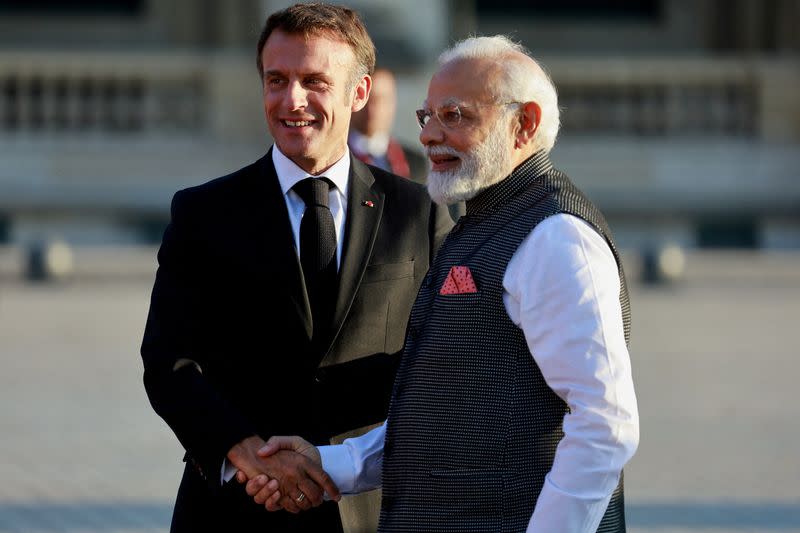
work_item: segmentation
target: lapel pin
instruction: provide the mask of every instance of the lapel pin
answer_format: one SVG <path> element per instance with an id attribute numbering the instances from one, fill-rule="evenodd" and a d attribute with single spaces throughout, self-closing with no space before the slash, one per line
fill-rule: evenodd
<path id="1" fill-rule="evenodd" d="M 362 202 L 363 207 L 364 206 L 369 207 L 371 208 L 374 207 L 374 203 L 373 202 L 369 200 L 366 200 Z"/>

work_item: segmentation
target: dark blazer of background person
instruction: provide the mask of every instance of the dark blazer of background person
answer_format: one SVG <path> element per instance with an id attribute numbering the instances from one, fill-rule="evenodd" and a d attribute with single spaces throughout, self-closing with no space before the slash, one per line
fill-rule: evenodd
<path id="1" fill-rule="evenodd" d="M 201 528 L 222 517 L 221 527 L 312 519 L 305 514 L 269 513 L 249 500 L 236 483 L 220 488 L 220 467 L 227 450 L 249 435 L 300 434 L 317 443 L 326 443 L 335 434 L 382 420 L 385 415 L 410 309 L 438 242 L 452 224 L 445 210 L 434 206 L 423 187 L 352 159 L 339 287 L 332 333 L 322 349 L 312 347 L 310 311 L 286 206 L 269 153 L 259 161 L 232 174 L 176 194 L 172 206 L 172 221 L 164 236 L 142 350 L 145 386 L 154 409 L 167 421 L 187 451 L 187 465 L 176 505 L 176 520 L 184 512 L 187 522 Z"/>
<path id="2" fill-rule="evenodd" d="M 359 149 L 364 147 L 358 146 L 360 139 L 367 139 L 364 133 L 351 129 L 350 136 L 348 140 L 349 146 L 354 155 L 363 162 L 379 167 L 423 185 L 427 184 L 427 176 L 430 169 L 427 158 L 418 149 L 416 150 L 392 137 L 388 139 L 388 145 L 385 152 L 378 159 L 371 154 Z"/>

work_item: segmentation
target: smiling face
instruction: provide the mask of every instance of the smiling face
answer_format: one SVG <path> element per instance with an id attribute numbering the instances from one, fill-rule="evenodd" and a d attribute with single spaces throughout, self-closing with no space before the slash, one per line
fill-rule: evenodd
<path id="1" fill-rule="evenodd" d="M 435 116 L 430 119 L 421 132 L 420 139 L 431 162 L 432 169 L 428 177 L 428 187 L 431 197 L 438 203 L 451 203 L 472 198 L 483 190 L 507 176 L 514 167 L 515 127 L 516 121 L 509 116 L 507 106 L 499 105 L 493 83 L 500 78 L 496 64 L 491 61 L 476 59 L 454 61 L 445 65 L 435 74 L 430 83 L 425 108 L 431 110 L 459 107 L 461 118 L 458 126 L 448 128 L 443 126 Z"/>
<path id="2" fill-rule="evenodd" d="M 276 29 L 269 37 L 262 52 L 264 108 L 270 132 L 281 152 L 310 174 L 318 175 L 344 156 L 351 114 L 364 106 L 369 94 L 372 79 L 366 74 L 354 84 L 355 55 L 347 43 L 322 35 L 290 34 Z"/>

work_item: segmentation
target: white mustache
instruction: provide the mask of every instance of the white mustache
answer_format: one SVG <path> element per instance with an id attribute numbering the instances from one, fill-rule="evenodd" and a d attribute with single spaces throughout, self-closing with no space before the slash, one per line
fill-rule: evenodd
<path id="1" fill-rule="evenodd" d="M 452 156 L 460 158 L 464 158 L 464 154 L 448 146 L 437 145 L 433 146 L 425 147 L 425 152 L 428 157 L 445 155 Z"/>

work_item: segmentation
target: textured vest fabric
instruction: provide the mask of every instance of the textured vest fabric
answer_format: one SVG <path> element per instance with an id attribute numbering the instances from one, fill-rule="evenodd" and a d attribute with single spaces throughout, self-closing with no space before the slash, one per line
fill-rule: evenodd
<path id="1" fill-rule="evenodd" d="M 508 263 L 525 237 L 544 219 L 558 213 L 570 213 L 588 222 L 606 239 L 617 260 L 621 282 L 620 298 L 627 342 L 630 328 L 630 310 L 621 262 L 602 215 L 563 173 L 553 169 L 545 153 L 539 153 L 518 167 L 509 177 L 468 202 L 466 213 L 442 245 L 418 295 L 410 317 L 403 357 L 395 382 L 384 447 L 380 532 L 524 532 L 563 434 L 562 424 L 569 407 L 548 387 L 527 346 L 523 332 L 509 320 L 503 301 L 502 281 Z M 476 283 L 478 293 L 439 295 L 440 289 L 452 266 L 468 266 Z M 625 531 L 623 485 L 620 481 L 598 531 L 605 533 Z"/>

